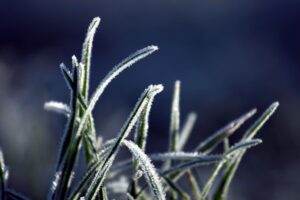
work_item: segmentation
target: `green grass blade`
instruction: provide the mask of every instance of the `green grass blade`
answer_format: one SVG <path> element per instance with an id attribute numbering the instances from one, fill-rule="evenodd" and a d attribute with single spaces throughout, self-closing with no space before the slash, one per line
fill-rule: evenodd
<path id="1" fill-rule="evenodd" d="M 201 191 L 197 181 L 193 174 L 191 170 L 189 170 L 187 171 L 188 181 L 191 187 L 192 193 L 194 197 L 194 199 L 201 199 Z"/>
<path id="2" fill-rule="evenodd" d="M 166 200 L 164 191 L 163 186 L 157 173 L 155 169 L 155 168 L 146 154 L 134 143 L 130 141 L 124 141 L 125 146 L 127 146 L 130 151 L 137 160 L 139 161 L 141 169 L 143 172 L 148 183 L 149 184 L 154 196 L 154 199 L 159 200 Z"/>
<path id="3" fill-rule="evenodd" d="M 180 122 L 180 109 L 179 105 L 180 99 L 180 85 L 181 85 L 180 81 L 176 81 L 174 85 L 173 95 L 171 111 L 171 115 L 170 132 L 169 147 L 169 151 L 173 152 L 176 151 L 177 141 L 179 136 Z"/>
<path id="4" fill-rule="evenodd" d="M 86 194 L 86 198 L 89 199 L 93 199 L 96 193 L 102 185 L 103 182 L 107 175 L 107 173 L 112 164 L 119 149 L 122 143 L 126 138 L 129 134 L 137 120 L 147 104 L 149 100 L 149 99 L 153 98 L 156 94 L 160 93 L 163 89 L 162 85 L 150 85 L 144 92 L 135 107 L 133 111 L 130 115 L 128 119 L 122 128 L 121 132 L 118 137 L 113 146 L 109 154 L 101 165 L 101 166 L 97 172 Z"/>
<path id="5" fill-rule="evenodd" d="M 228 124 L 224 127 L 213 134 L 204 141 L 198 145 L 199 146 L 195 149 L 199 152 L 206 154 L 210 153 L 214 148 L 226 138 L 228 137 L 232 134 L 246 121 L 250 118 L 256 113 L 256 109 L 252 109 L 252 110 L 238 118 Z"/>
<path id="6" fill-rule="evenodd" d="M 77 161 L 79 152 L 81 145 L 81 138 L 79 137 L 74 141 L 68 149 L 66 157 L 63 162 L 61 167 L 59 170 L 56 174 L 57 179 L 53 184 L 53 190 L 52 199 L 57 199 L 57 200 L 61 199 L 65 199 L 69 193 L 71 186 L 72 181 L 73 179 L 74 171 L 74 167 Z"/>
<path id="7" fill-rule="evenodd" d="M 262 140 L 260 139 L 250 139 L 246 140 L 246 139 L 238 143 L 228 149 L 225 153 L 227 156 L 231 156 L 233 154 L 237 152 L 238 153 L 240 152 L 238 151 L 236 150 L 241 150 L 245 151 L 247 149 L 255 146 L 262 143 Z"/>
<path id="8" fill-rule="evenodd" d="M 97 17 L 93 19 L 93 20 L 90 24 L 88 29 L 84 43 L 83 42 L 82 53 L 81 62 L 83 66 L 83 72 L 81 78 L 81 93 L 85 100 L 86 101 L 88 100 L 89 84 L 90 71 L 91 59 L 93 42 L 95 33 L 96 33 L 96 29 L 97 29 L 100 23 L 100 19 L 101 18 Z"/>
<path id="9" fill-rule="evenodd" d="M 274 102 L 274 103 L 270 105 L 270 106 L 262 115 L 248 130 L 245 134 L 244 133 L 243 139 L 252 139 L 262 127 L 269 119 L 274 113 L 278 107 L 279 105 L 279 103 L 278 102 Z"/>
<path id="10" fill-rule="evenodd" d="M 191 169 L 198 166 L 212 164 L 218 162 L 223 159 L 223 156 L 221 155 L 210 155 L 203 157 L 179 164 L 174 166 L 169 169 L 163 171 L 161 174 L 165 176 L 168 175 L 179 172 L 182 173 L 186 172 L 186 170 Z"/>
<path id="11" fill-rule="evenodd" d="M 226 200 L 229 188 L 235 174 L 244 154 L 245 154 L 246 150 L 242 150 L 244 151 L 240 152 L 236 159 L 229 163 L 224 172 L 222 178 L 218 187 L 217 188 L 213 198 L 215 200 Z M 242 139 L 242 141 L 245 140 L 251 140 L 257 133 L 266 122 L 274 113 L 280 104 L 278 102 L 274 102 L 248 130 L 247 130 Z"/>
<path id="12" fill-rule="evenodd" d="M 71 175 L 76 161 L 80 146 L 80 137 L 74 137 L 74 133 L 76 128 L 76 119 L 78 115 L 78 110 L 77 108 L 78 104 L 77 97 L 79 86 L 78 81 L 79 79 L 78 68 L 74 68 L 73 77 L 73 81 L 76 86 L 72 92 L 71 105 L 71 116 L 67 125 L 67 128 L 65 132 L 58 157 L 58 161 L 56 167 L 56 176 L 52 186 L 52 190 L 50 194 L 50 198 L 57 199 L 64 198 L 68 191 L 70 186 L 69 186 L 72 179 Z"/>
<path id="13" fill-rule="evenodd" d="M 100 195 L 99 193 L 100 199 L 101 200 L 108 200 L 108 198 L 107 191 L 105 187 L 101 187 L 100 190 Z"/>
<path id="14" fill-rule="evenodd" d="M 190 113 L 189 113 L 181 131 L 179 135 L 179 138 L 177 144 L 177 148 L 176 146 L 177 151 L 179 151 L 183 149 L 186 143 L 189 138 L 194 126 L 197 119 L 197 114 L 193 112 L 192 112 Z"/>

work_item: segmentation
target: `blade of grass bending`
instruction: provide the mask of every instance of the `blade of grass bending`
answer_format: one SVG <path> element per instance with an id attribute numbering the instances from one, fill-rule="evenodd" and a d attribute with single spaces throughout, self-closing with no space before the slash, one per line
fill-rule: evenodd
<path id="1" fill-rule="evenodd" d="M 163 178 L 167 184 L 172 190 L 174 192 L 179 196 L 177 197 L 180 197 L 184 200 L 190 200 L 190 199 L 189 195 L 180 188 L 176 183 L 172 182 L 169 178 L 164 176 Z"/>
<path id="2" fill-rule="evenodd" d="M 1 200 L 5 200 L 5 196 L 6 184 L 6 169 L 3 156 L 2 150 L 0 148 L 0 196 Z"/>
<path id="3" fill-rule="evenodd" d="M 125 145 L 137 160 L 139 161 L 141 169 L 154 195 L 154 199 L 159 200 L 165 200 L 165 195 L 164 191 L 163 186 L 157 173 L 155 169 L 155 168 L 146 154 L 134 143 L 133 142 L 124 140 L 123 142 Z"/>
<path id="4" fill-rule="evenodd" d="M 158 47 L 154 46 L 149 46 L 136 52 L 132 54 L 111 70 L 99 84 L 95 92 L 92 96 L 90 101 L 84 114 L 78 128 L 76 135 L 80 135 L 80 134 L 84 127 L 86 123 L 88 117 L 91 113 L 95 106 L 98 100 L 104 91 L 105 89 L 112 80 L 124 70 L 129 67 L 136 62 L 144 58 L 152 53 L 158 49 Z"/>
<path id="5" fill-rule="evenodd" d="M 180 96 L 180 81 L 176 81 L 174 85 L 173 95 L 171 111 L 171 115 L 170 132 L 169 147 L 169 151 L 172 152 L 176 151 L 177 141 L 179 136 L 180 122 L 180 110 L 179 106 Z"/>
<path id="6" fill-rule="evenodd" d="M 176 146 L 177 151 L 179 151 L 183 149 L 192 131 L 194 126 L 197 119 L 197 114 L 193 112 L 189 113 L 181 131 L 179 135 L 179 138 L 177 144 L 177 148 Z"/>
<path id="7" fill-rule="evenodd" d="M 93 20 L 90 24 L 87 32 L 85 40 L 83 44 L 82 51 L 81 63 L 83 64 L 83 71 L 80 82 L 81 87 L 81 93 L 85 100 L 86 101 L 88 101 L 89 83 L 90 72 L 90 68 L 92 52 L 92 48 L 93 44 L 94 36 L 98 27 L 100 23 L 100 19 L 101 18 L 97 17 L 93 19 Z"/>
<path id="8" fill-rule="evenodd" d="M 119 74 L 124 70 L 129 67 L 136 62 L 149 55 L 158 49 L 158 47 L 154 46 L 149 46 L 136 52 L 132 54 L 111 70 L 99 84 L 95 92 L 91 98 L 90 102 L 85 111 L 76 133 L 76 135 L 80 135 L 86 124 L 88 118 L 91 119 L 90 115 L 96 104 L 96 103 L 110 82 Z"/>
<path id="9" fill-rule="evenodd" d="M 202 199 L 205 200 L 208 196 L 214 183 L 220 171 L 223 167 L 224 165 L 232 155 L 233 154 L 238 153 L 247 149 L 255 146 L 263 142 L 259 139 L 254 139 L 252 140 L 246 141 L 242 141 L 238 143 L 233 146 L 227 151 L 224 153 L 224 157 L 215 167 L 211 175 L 207 181 L 202 191 Z"/>
<path id="10" fill-rule="evenodd" d="M 210 153 L 214 148 L 226 138 L 230 136 L 232 134 L 246 121 L 250 118 L 256 113 L 256 109 L 252 109 L 252 110 L 238 118 L 228 124 L 224 127 L 213 134 L 204 141 L 197 146 L 199 147 L 196 147 L 196 151 L 206 154 Z"/>
<path id="11" fill-rule="evenodd" d="M 180 172 L 180 174 L 184 172 L 189 169 L 203 165 L 207 165 L 210 164 L 215 163 L 221 160 L 224 157 L 221 155 L 207 155 L 207 156 L 199 158 L 200 159 L 195 159 L 191 161 L 185 162 L 174 166 L 169 169 L 161 171 L 161 175 L 167 176 L 165 175 L 171 175 L 171 180 L 173 180 L 173 178 L 172 174 L 175 173 Z"/>
<path id="12" fill-rule="evenodd" d="M 223 200 L 227 199 L 227 195 L 229 188 L 231 182 L 235 174 L 243 156 L 245 154 L 246 150 L 240 152 L 236 159 L 229 163 L 224 172 L 218 187 L 217 188 L 214 194 L 213 199 L 216 200 Z M 255 136 L 258 131 L 274 113 L 280 104 L 278 102 L 274 102 L 248 130 L 244 135 L 242 139 L 243 140 L 250 140 Z"/>
<path id="13" fill-rule="evenodd" d="M 128 119 L 122 128 L 121 133 L 120 133 L 109 154 L 99 168 L 90 186 L 87 191 L 86 195 L 86 199 L 93 199 L 93 198 L 95 194 L 99 189 L 102 185 L 103 182 L 106 177 L 108 171 L 111 166 L 120 147 L 125 138 L 127 137 L 132 129 L 141 113 L 144 109 L 147 104 L 148 101 L 163 90 L 163 86 L 161 85 L 150 85 L 143 93 L 140 98 L 133 111 L 130 115 Z"/>

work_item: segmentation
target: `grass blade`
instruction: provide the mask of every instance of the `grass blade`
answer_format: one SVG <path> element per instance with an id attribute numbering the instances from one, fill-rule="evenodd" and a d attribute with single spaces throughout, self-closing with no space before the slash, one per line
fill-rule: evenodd
<path id="1" fill-rule="evenodd" d="M 145 108 L 149 100 L 149 99 L 153 98 L 156 94 L 160 93 L 163 89 L 162 85 L 150 85 L 144 92 L 135 107 L 133 111 L 124 125 L 122 129 L 109 154 L 101 165 L 94 178 L 86 194 L 86 198 L 89 199 L 93 199 L 93 198 L 95 194 L 99 189 L 102 185 L 103 182 L 106 177 L 108 171 L 111 166 L 120 147 L 122 143 L 129 134 L 140 115 L 141 113 Z"/>
<path id="2" fill-rule="evenodd" d="M 207 155 L 209 156 L 202 157 L 198 159 L 194 159 L 194 160 L 183 163 L 176 165 L 175 166 L 170 168 L 171 169 L 164 170 L 161 174 L 165 176 L 168 175 L 178 172 L 182 173 L 186 172 L 186 170 L 203 165 L 207 165 L 210 164 L 215 163 L 223 159 L 223 156 L 221 155 Z M 170 179 L 173 180 L 173 179 L 174 178 Z"/>
<path id="3" fill-rule="evenodd" d="M 147 155 L 134 143 L 130 141 L 124 141 L 125 146 L 127 146 L 130 151 L 133 155 L 139 162 L 142 170 L 149 185 L 154 195 L 154 199 L 159 200 L 165 200 L 165 195 L 162 184 L 158 175 L 155 169 Z"/>
<path id="4" fill-rule="evenodd" d="M 226 138 L 228 137 L 233 133 L 246 121 L 250 118 L 256 113 L 256 109 L 252 109 L 252 110 L 238 118 L 228 124 L 224 127 L 213 134 L 204 141 L 197 146 L 196 151 L 206 154 L 210 153 L 214 148 Z"/>
<path id="5" fill-rule="evenodd" d="M 222 178 L 218 187 L 217 188 L 213 198 L 215 200 L 223 200 L 227 199 L 227 195 L 229 188 L 231 182 L 235 174 L 243 156 L 245 154 L 246 150 L 242 150 L 239 154 L 236 158 L 236 159 L 229 163 L 224 172 Z M 245 140 L 250 140 L 256 135 L 258 131 L 274 113 L 278 107 L 280 103 L 276 102 L 272 104 L 271 105 L 261 116 L 248 130 L 244 135 L 242 141 Z"/>
<path id="6" fill-rule="evenodd" d="M 179 106 L 180 96 L 180 81 L 176 81 L 174 85 L 173 95 L 171 111 L 171 116 L 170 131 L 169 150 L 169 151 L 173 152 L 176 151 L 177 141 L 179 136 L 180 122 L 180 110 Z"/>
<path id="7" fill-rule="evenodd" d="M 189 170 L 187 171 L 188 181 L 191 186 L 192 192 L 192 193 L 194 197 L 194 199 L 201 199 L 201 191 L 197 181 L 193 174 L 191 170 Z"/>
<path id="8" fill-rule="evenodd" d="M 58 161 L 56 167 L 56 176 L 52 186 L 51 197 L 53 199 L 60 199 L 66 196 L 69 189 L 72 178 L 71 176 L 77 157 L 80 148 L 81 140 L 80 142 L 81 137 L 74 137 L 73 133 L 75 132 L 76 124 L 76 119 L 78 115 L 78 111 L 77 107 L 78 105 L 77 96 L 79 87 L 78 80 L 79 79 L 78 68 L 76 67 L 73 72 L 73 81 L 76 86 L 72 92 L 71 105 L 72 110 L 71 112 L 71 116 L 68 123 L 67 128 L 65 132 L 58 157 Z"/>
<path id="9" fill-rule="evenodd" d="M 179 138 L 177 144 L 177 148 L 176 146 L 177 151 L 179 151 L 183 149 L 191 133 L 197 119 L 197 114 L 193 112 L 190 112 L 188 116 L 179 135 Z"/>
<path id="10" fill-rule="evenodd" d="M 100 194 L 99 195 L 101 200 L 108 200 L 108 198 L 107 191 L 105 187 L 101 187 L 100 190 Z"/>
<path id="11" fill-rule="evenodd" d="M 94 36 L 98 27 L 100 23 L 100 19 L 101 18 L 97 17 L 93 19 L 93 20 L 90 24 L 88 29 L 84 43 L 83 42 L 82 53 L 81 62 L 83 66 L 83 72 L 81 78 L 81 93 L 85 100 L 86 102 L 88 99 L 89 85 L 90 69 L 91 59 Z"/>

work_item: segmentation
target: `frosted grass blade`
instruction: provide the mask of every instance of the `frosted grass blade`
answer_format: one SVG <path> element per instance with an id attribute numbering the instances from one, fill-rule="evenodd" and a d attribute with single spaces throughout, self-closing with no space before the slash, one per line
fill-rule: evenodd
<path id="1" fill-rule="evenodd" d="M 196 147 L 196 151 L 206 154 L 210 153 L 214 148 L 226 138 L 230 136 L 232 134 L 246 121 L 250 118 L 256 113 L 256 109 L 252 109 L 252 110 L 238 118 L 231 122 L 227 125 L 213 134 L 204 141 L 197 146 L 199 147 Z"/>
<path id="2" fill-rule="evenodd" d="M 177 141 L 179 136 L 180 122 L 180 110 L 179 106 L 180 96 L 180 85 L 181 85 L 180 81 L 176 81 L 174 85 L 173 95 L 171 111 L 171 115 L 170 132 L 169 147 L 169 151 L 173 152 L 176 151 Z"/>
<path id="3" fill-rule="evenodd" d="M 124 141 L 125 146 L 127 146 L 130 151 L 140 164 L 141 170 L 142 170 L 149 185 L 154 195 L 154 199 L 159 200 L 166 200 L 164 191 L 163 186 L 157 173 L 154 166 L 153 165 L 148 157 L 137 145 L 130 141 Z"/>
<path id="4" fill-rule="evenodd" d="M 82 53 L 81 62 L 83 66 L 83 71 L 80 82 L 81 88 L 81 93 L 85 100 L 86 102 L 88 99 L 89 85 L 90 69 L 92 52 L 92 48 L 93 44 L 94 36 L 98 27 L 100 23 L 100 19 L 99 17 L 95 17 L 91 23 L 90 23 L 82 49 Z"/>

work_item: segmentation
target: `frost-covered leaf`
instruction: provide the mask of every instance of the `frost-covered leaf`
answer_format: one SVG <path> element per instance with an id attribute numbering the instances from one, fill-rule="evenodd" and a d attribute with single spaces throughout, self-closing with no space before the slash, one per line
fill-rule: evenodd
<path id="1" fill-rule="evenodd" d="M 154 199 L 159 200 L 165 200 L 165 195 L 164 191 L 163 186 L 157 173 L 155 168 L 146 154 L 134 143 L 130 141 L 124 141 L 124 143 L 128 148 L 135 158 L 136 159 L 137 159 L 140 164 L 141 170 L 142 170 L 144 174 L 148 184 L 149 184 L 154 196 Z"/>

